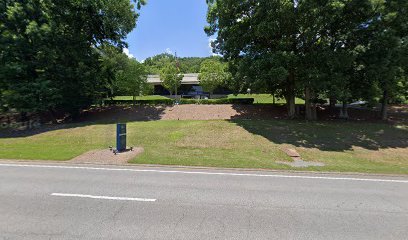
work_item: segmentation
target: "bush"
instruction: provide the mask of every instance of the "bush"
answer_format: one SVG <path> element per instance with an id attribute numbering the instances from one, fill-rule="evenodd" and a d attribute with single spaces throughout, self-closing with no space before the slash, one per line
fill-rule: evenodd
<path id="1" fill-rule="evenodd" d="M 252 98 L 222 98 L 220 99 L 181 99 L 179 103 L 182 104 L 234 104 L 249 105 L 254 103 L 254 99 Z M 104 103 L 106 105 L 131 105 L 135 104 L 140 105 L 172 105 L 176 102 L 172 99 L 150 99 L 152 100 L 146 99 L 148 100 L 135 100 L 137 101 L 129 100 L 105 100 Z"/>
<path id="2" fill-rule="evenodd" d="M 172 99 L 148 99 L 144 100 L 134 100 L 136 101 L 130 100 L 105 100 L 104 103 L 106 105 L 131 105 L 135 104 L 140 105 L 172 105 L 174 104 L 174 100 Z"/>
<path id="3" fill-rule="evenodd" d="M 252 98 L 223 98 L 219 99 L 181 99 L 180 104 L 242 104 L 249 105 L 254 103 L 254 99 Z"/>

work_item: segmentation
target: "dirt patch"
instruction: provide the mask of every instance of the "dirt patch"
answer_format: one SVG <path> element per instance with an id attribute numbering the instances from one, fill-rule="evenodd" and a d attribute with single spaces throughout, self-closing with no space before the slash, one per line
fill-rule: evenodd
<path id="1" fill-rule="evenodd" d="M 325 164 L 317 162 L 307 162 L 302 160 L 300 154 L 294 149 L 289 148 L 285 148 L 281 150 L 287 154 L 287 155 L 293 159 L 293 162 L 289 162 L 277 161 L 278 164 L 283 164 L 288 165 L 292 167 L 297 167 L 301 168 L 310 167 L 320 167 L 325 166 Z"/>
<path id="2" fill-rule="evenodd" d="M 294 149 L 289 148 L 285 148 L 281 150 L 284 151 L 289 157 L 294 158 L 300 158 L 300 154 Z"/>
<path id="3" fill-rule="evenodd" d="M 83 112 L 79 121 L 91 121 L 106 122 L 129 121 L 171 120 L 220 120 L 243 119 L 287 119 L 287 111 L 285 105 L 233 105 L 229 104 L 215 105 L 211 105 L 183 104 L 184 105 L 166 106 L 140 105 L 132 106 L 114 106 L 99 108 L 93 108 Z M 366 109 L 349 108 L 350 120 L 358 121 L 381 122 L 378 111 Z M 401 122 L 408 121 L 408 115 L 404 106 L 390 106 L 390 122 Z M 333 112 L 327 108 L 318 108 L 318 120 L 331 120 L 336 119 L 339 109 Z M 304 105 L 297 106 L 301 119 L 304 114 Z"/>
<path id="4" fill-rule="evenodd" d="M 113 106 L 101 108 L 95 108 L 87 110 L 82 113 L 80 121 L 116 122 L 119 121 L 139 121 L 162 120 L 219 120 L 242 119 L 260 119 L 285 118 L 286 108 L 281 106 L 261 105 L 233 105 L 229 104 L 217 105 L 205 105 L 185 104 L 187 105 L 163 106 L 151 106 L 147 105 L 137 106 Z"/>
<path id="5" fill-rule="evenodd" d="M 95 150 L 87 152 L 67 162 L 74 163 L 99 164 L 125 164 L 129 161 L 133 159 L 144 151 L 143 148 L 138 147 L 140 148 L 133 148 L 133 151 L 129 151 L 118 153 L 115 155 L 112 151 L 108 149 L 100 150 Z"/>

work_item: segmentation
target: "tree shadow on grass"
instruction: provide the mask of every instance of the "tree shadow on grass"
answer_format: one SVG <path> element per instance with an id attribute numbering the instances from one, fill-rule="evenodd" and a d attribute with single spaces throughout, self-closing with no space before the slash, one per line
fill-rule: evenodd
<path id="1" fill-rule="evenodd" d="M 408 129 L 406 125 L 404 128 L 389 124 L 369 123 L 336 121 L 338 122 L 308 122 L 301 120 L 247 120 L 235 119 L 230 121 L 235 123 L 251 133 L 262 136 L 276 144 L 290 144 L 297 147 L 314 148 L 324 151 L 336 151 L 340 152 L 350 150 L 355 146 L 370 150 L 376 150 L 390 148 L 408 148 Z"/>
<path id="2" fill-rule="evenodd" d="M 24 123 L 21 129 L 12 128 L 2 129 L 0 127 L 0 138 L 17 138 L 33 136 L 39 134 L 64 129 L 69 129 L 98 124 L 107 124 L 124 123 L 138 121 L 151 121 L 160 120 L 166 108 L 165 106 L 136 105 L 138 106 L 115 106 L 100 108 L 92 108 L 82 112 L 78 119 L 71 121 L 58 124 L 43 124 L 35 122 L 33 123 Z"/>
<path id="3" fill-rule="evenodd" d="M 232 119 L 250 119 L 254 120 L 265 119 L 285 119 L 287 115 L 286 106 L 281 104 L 277 105 L 265 104 L 243 105 L 235 104 L 231 106 L 237 113 L 237 115 L 232 117 Z"/>

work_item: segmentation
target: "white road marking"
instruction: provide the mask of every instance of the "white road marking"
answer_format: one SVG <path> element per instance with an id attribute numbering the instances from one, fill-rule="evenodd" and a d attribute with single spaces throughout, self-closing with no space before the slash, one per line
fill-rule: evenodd
<path id="1" fill-rule="evenodd" d="M 124 197 L 118 197 L 100 196 L 88 195 L 78 194 L 60 193 L 53 193 L 51 194 L 52 196 L 67 197 L 88 198 L 95 199 L 111 200 L 128 201 L 150 202 L 155 202 L 157 199 L 136 198 Z"/>
<path id="2" fill-rule="evenodd" d="M 408 180 L 394 179 L 385 179 L 365 178 L 343 177 L 335 177 L 315 176 L 293 175 L 264 174 L 239 173 L 221 172 L 210 172 L 188 171 L 165 170 L 145 169 L 114 168 L 91 167 L 77 166 L 64 166 L 48 165 L 44 165 L 16 164 L 0 164 L 0 167 L 17 167 L 40 168 L 70 169 L 90 170 L 111 171 L 136 172 L 141 172 L 164 173 L 185 174 L 208 175 L 214 175 L 237 176 L 259 177 L 280 178 L 307 179 L 332 180 L 357 181 L 374 182 L 404 183 L 408 183 Z"/>

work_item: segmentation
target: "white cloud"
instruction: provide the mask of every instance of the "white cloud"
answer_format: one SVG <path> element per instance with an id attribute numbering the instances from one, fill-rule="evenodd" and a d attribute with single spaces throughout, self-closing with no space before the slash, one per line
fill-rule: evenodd
<path id="1" fill-rule="evenodd" d="M 213 43 L 216 39 L 217 38 L 211 37 L 208 39 L 208 45 L 210 54 L 213 56 L 221 56 L 218 54 L 213 52 Z"/>
<path id="2" fill-rule="evenodd" d="M 124 53 L 130 58 L 135 58 L 133 54 L 131 54 L 128 48 L 123 48 L 123 53 Z"/>
<path id="3" fill-rule="evenodd" d="M 169 54 L 173 55 L 173 51 L 169 48 L 166 48 L 165 52 L 168 54 Z"/>

